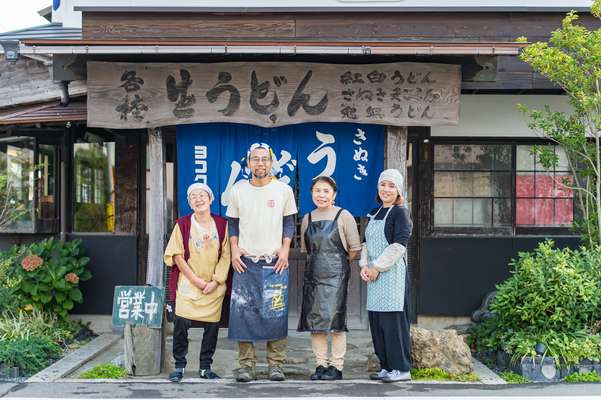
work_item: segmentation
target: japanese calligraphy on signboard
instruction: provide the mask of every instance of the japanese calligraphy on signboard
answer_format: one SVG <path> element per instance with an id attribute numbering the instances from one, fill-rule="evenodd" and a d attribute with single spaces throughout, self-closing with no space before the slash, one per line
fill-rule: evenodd
<path id="1" fill-rule="evenodd" d="M 399 63 L 344 65 L 311 63 L 249 62 L 193 64 L 88 62 L 88 125 L 109 128 L 146 128 L 202 122 L 237 122 L 269 127 L 306 122 L 354 122 L 386 125 L 415 126 L 454 125 L 458 123 L 461 76 L 460 66 L 429 63 Z"/>
<path id="2" fill-rule="evenodd" d="M 162 323 L 164 303 L 164 289 L 155 287 L 145 286 L 116 286 L 114 292 L 112 318 L 113 326 L 123 326 L 127 324 L 147 326 L 153 328 L 160 328 Z"/>

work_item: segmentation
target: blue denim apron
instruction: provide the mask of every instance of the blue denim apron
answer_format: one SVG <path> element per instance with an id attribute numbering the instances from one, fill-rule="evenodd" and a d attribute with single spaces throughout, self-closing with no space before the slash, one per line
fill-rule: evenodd
<path id="1" fill-rule="evenodd" d="M 404 257 L 400 260 L 387 271 L 381 272 L 376 280 L 367 283 L 367 310 L 381 312 L 400 311 L 404 311 L 405 283 L 406 267 Z M 366 228 L 365 234 L 368 256 L 368 265 L 372 265 L 374 261 L 382 254 L 384 250 L 389 244 L 385 235 L 385 221 L 394 206 L 389 208 L 383 220 L 375 220 L 374 218 L 379 212 L 381 208 L 373 215 L 368 215 L 370 220 Z"/>
<path id="2" fill-rule="evenodd" d="M 243 257 L 243 261 L 247 268 L 243 273 L 234 272 L 232 286 L 228 338 L 240 341 L 278 340 L 287 337 L 288 327 L 288 268 L 278 275 L 273 269 L 278 257 L 267 260 L 261 259 L 253 261 L 251 257 Z"/>

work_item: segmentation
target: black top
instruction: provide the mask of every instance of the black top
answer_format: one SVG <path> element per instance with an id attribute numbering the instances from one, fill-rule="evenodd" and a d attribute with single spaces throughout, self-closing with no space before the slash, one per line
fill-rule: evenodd
<path id="1" fill-rule="evenodd" d="M 411 235 L 412 227 L 412 223 L 408 209 L 400 206 L 393 206 L 393 208 L 389 214 L 384 227 L 385 236 L 389 244 L 398 243 L 406 247 Z M 389 208 L 383 208 L 378 212 L 379 207 L 371 210 L 369 214 L 373 216 L 375 220 L 383 220 Z"/>

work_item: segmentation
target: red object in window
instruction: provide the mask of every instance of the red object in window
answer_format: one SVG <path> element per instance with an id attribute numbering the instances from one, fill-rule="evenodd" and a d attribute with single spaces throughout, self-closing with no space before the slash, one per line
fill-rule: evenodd
<path id="1" fill-rule="evenodd" d="M 516 225 L 534 225 L 534 199 L 519 199 L 519 197 L 516 201 Z"/>
<path id="2" fill-rule="evenodd" d="M 563 174 L 561 175 L 557 174 L 555 178 L 555 187 L 554 198 L 573 198 L 573 190 L 563 184 L 566 183 L 570 186 L 573 186 L 573 176 L 569 174 Z"/>
<path id="3" fill-rule="evenodd" d="M 553 199 L 535 199 L 535 225 L 542 226 L 553 225 L 554 219 Z"/>
<path id="4" fill-rule="evenodd" d="M 554 221 L 556 225 L 566 225 L 571 226 L 573 222 L 573 199 L 569 198 L 570 199 L 559 199 L 555 200 L 555 221 Z"/>
<path id="5" fill-rule="evenodd" d="M 527 175 L 517 174 L 516 177 L 516 198 L 525 197 L 534 197 L 534 174 L 525 174 Z"/>
<path id="6" fill-rule="evenodd" d="M 553 197 L 554 180 L 552 175 L 540 173 L 536 175 L 535 184 L 535 197 L 542 198 L 549 198 Z"/>

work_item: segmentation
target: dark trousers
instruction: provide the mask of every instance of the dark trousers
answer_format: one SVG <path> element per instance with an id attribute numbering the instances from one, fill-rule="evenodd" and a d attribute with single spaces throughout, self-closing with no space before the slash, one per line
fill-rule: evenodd
<path id="1" fill-rule="evenodd" d="M 371 334 L 375 352 L 380 361 L 381 369 L 392 370 L 398 370 L 403 372 L 410 371 L 411 367 L 411 352 L 410 321 L 408 313 L 406 309 L 404 312 L 380 312 L 370 311 L 368 312 Z"/>
<path id="2" fill-rule="evenodd" d="M 193 321 L 176 315 L 174 321 L 173 346 L 173 353 L 176 368 L 184 368 L 187 363 L 186 356 L 188 352 L 188 330 L 192 325 Z M 219 329 L 219 322 L 202 322 L 194 321 L 194 326 L 204 328 L 203 336 L 200 353 L 200 369 L 210 369 L 216 348 Z"/>

